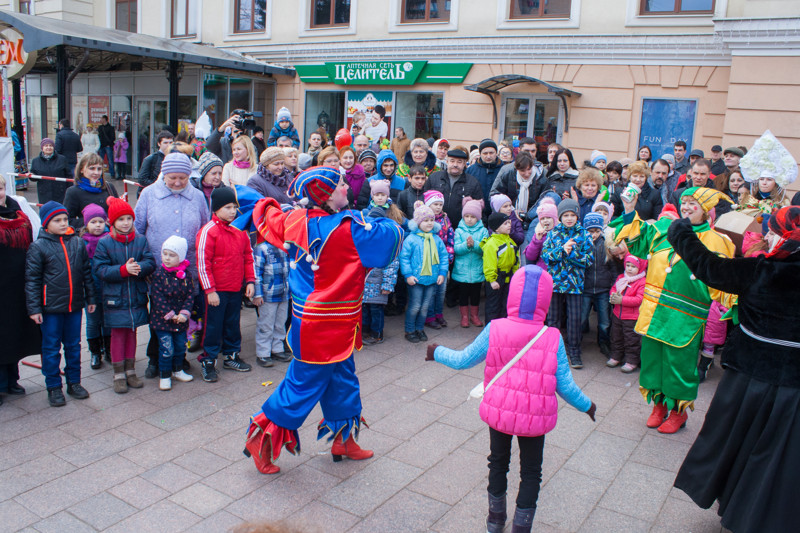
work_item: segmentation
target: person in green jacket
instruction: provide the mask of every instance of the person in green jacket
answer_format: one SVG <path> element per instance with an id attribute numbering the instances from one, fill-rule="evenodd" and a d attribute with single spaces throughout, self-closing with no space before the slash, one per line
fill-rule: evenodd
<path id="1" fill-rule="evenodd" d="M 480 319 L 478 313 L 481 287 L 485 279 L 483 271 L 483 251 L 480 244 L 489 235 L 481 220 L 483 205 L 483 200 L 473 200 L 464 198 L 462 210 L 462 218 L 455 232 L 454 245 L 455 258 L 451 278 L 457 282 L 461 319 L 461 327 L 469 327 L 471 319 L 472 325 L 482 327 L 483 323 Z"/>
<path id="2" fill-rule="evenodd" d="M 510 216 L 496 211 L 489 216 L 488 222 L 492 235 L 482 240 L 480 246 L 483 252 L 483 271 L 486 281 L 486 294 L 485 315 L 487 323 L 496 318 L 505 318 L 508 295 L 508 284 L 515 271 L 519 268 L 520 262 L 518 252 L 518 247 L 510 236 L 511 226 Z"/>

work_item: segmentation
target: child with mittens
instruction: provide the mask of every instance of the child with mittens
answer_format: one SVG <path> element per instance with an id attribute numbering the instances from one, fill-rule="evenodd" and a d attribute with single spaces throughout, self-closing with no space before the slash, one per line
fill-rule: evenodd
<path id="1" fill-rule="evenodd" d="M 485 287 L 486 292 L 485 315 L 487 323 L 496 318 L 505 317 L 510 278 L 520 266 L 517 244 L 510 238 L 511 220 L 509 216 L 503 213 L 495 212 L 488 217 L 489 228 L 493 233 L 479 244 L 483 252 L 483 270 L 486 282 Z"/>
<path id="2" fill-rule="evenodd" d="M 390 264 L 383 268 L 373 268 L 366 276 L 362 307 L 364 331 L 369 330 L 369 335 L 362 334 L 362 343 L 366 345 L 381 344 L 384 340 L 383 332 L 384 328 L 385 308 L 388 302 L 388 296 L 394 290 L 398 277 L 399 259 L 395 259 Z M 383 180 L 376 180 L 369 183 L 371 191 L 371 200 L 368 208 L 364 209 L 364 215 L 369 216 L 371 210 L 377 209 L 381 214 L 393 220 L 402 226 L 407 226 L 407 222 L 401 211 L 391 202 L 389 182 Z"/>
<path id="3" fill-rule="evenodd" d="M 111 329 L 111 355 L 114 372 L 113 378 L 114 392 L 126 393 L 129 388 L 142 388 L 143 384 L 135 372 L 136 328 L 148 323 L 148 292 L 146 278 L 155 271 L 155 262 L 145 237 L 135 232 L 134 225 L 134 212 L 128 202 L 110 196 L 107 200 L 110 229 L 109 234 L 98 242 L 94 258 L 94 270 L 103 283 L 102 296 L 105 326 Z"/>
<path id="4" fill-rule="evenodd" d="M 92 369 L 98 369 L 102 367 L 103 352 L 107 361 L 111 362 L 110 345 L 110 331 L 103 327 L 102 290 L 102 281 L 93 273 L 95 292 L 98 303 L 93 313 L 86 312 L 86 336 L 90 354 L 90 365 Z M 102 207 L 96 204 L 89 204 L 82 211 L 84 222 L 84 228 L 80 231 L 81 237 L 85 242 L 90 263 L 94 256 L 98 241 L 108 233 L 106 212 Z"/>
<path id="5" fill-rule="evenodd" d="M 448 253 L 448 265 L 452 265 L 454 260 L 454 231 L 450 220 L 447 214 L 443 209 L 444 205 L 444 196 L 439 190 L 429 190 L 424 193 L 424 202 L 426 206 L 430 207 L 435 216 L 435 222 L 440 228 L 437 233 L 443 242 Z M 447 280 L 445 276 L 445 281 L 441 285 L 437 285 L 426 317 L 425 326 L 435 329 L 439 329 L 448 325 L 443 316 L 444 303 L 445 299 Z"/>
<path id="6" fill-rule="evenodd" d="M 415 343 L 428 340 L 424 330 L 425 319 L 437 285 L 444 285 L 448 270 L 448 253 L 444 243 L 438 235 L 440 228 L 435 222 L 435 216 L 432 209 L 419 201 L 414 211 L 414 219 L 408 223 L 411 233 L 404 239 L 399 259 L 401 271 L 408 285 L 408 304 L 405 320 L 405 338 L 410 342 Z"/>
<path id="7" fill-rule="evenodd" d="M 604 234 L 604 220 L 601 214 L 592 212 L 584 217 L 584 227 L 592 239 L 594 260 L 585 270 L 582 306 L 582 328 L 585 333 L 589 328 L 589 317 L 593 307 L 597 314 L 597 340 L 601 353 L 607 357 L 610 353 L 610 323 L 609 292 L 619 272 L 616 262 L 606 254 L 606 242 Z"/>
<path id="8" fill-rule="evenodd" d="M 511 229 L 509 235 L 518 247 L 523 244 L 525 237 L 525 231 L 521 221 L 514 209 L 514 205 L 509 197 L 503 194 L 498 194 L 490 197 L 490 203 L 493 212 L 500 213 L 507 215 L 511 222 Z"/>
<path id="9" fill-rule="evenodd" d="M 565 199 L 558 206 L 559 223 L 548 235 L 543 247 L 542 254 L 554 282 L 554 292 L 547 318 L 548 326 L 559 327 L 565 314 L 567 319 L 567 352 L 571 367 L 577 369 L 582 368 L 581 351 L 582 329 L 581 318 L 585 269 L 594 262 L 593 242 L 578 220 L 579 206 L 575 200 Z"/>
<path id="10" fill-rule="evenodd" d="M 624 363 L 621 369 L 622 373 L 631 373 L 640 366 L 641 336 L 634 329 L 639 316 L 639 308 L 643 300 L 647 267 L 647 261 L 628 254 L 624 262 L 625 270 L 617 279 L 610 292 L 609 301 L 613 305 L 611 320 L 611 355 L 605 365 L 612 368 Z"/>
<path id="11" fill-rule="evenodd" d="M 484 326 L 479 317 L 479 307 L 481 288 L 485 279 L 483 271 L 483 251 L 479 244 L 488 237 L 488 233 L 481 220 L 483 208 L 483 200 L 472 200 L 465 198 L 463 202 L 461 222 L 455 232 L 455 242 L 454 247 L 455 255 L 454 266 L 451 276 L 457 283 L 461 320 L 460 326 L 466 328 L 470 326 L 470 322 L 475 326 Z"/>
<path id="12" fill-rule="evenodd" d="M 161 256 L 161 265 L 150 278 L 150 290 L 151 308 L 150 323 L 157 336 L 159 343 L 159 356 L 160 390 L 171 390 L 173 378 L 181 382 L 193 381 L 193 377 L 183 371 L 183 362 L 186 352 L 188 322 L 195 297 L 195 287 L 191 276 L 185 272 L 190 263 L 186 258 L 188 243 L 184 238 L 172 234 L 162 245 Z"/>
<path id="13" fill-rule="evenodd" d="M 486 524 L 488 533 L 501 533 L 505 527 L 507 481 L 513 436 L 517 436 L 520 453 L 520 481 L 512 529 L 514 533 L 531 532 L 541 481 L 545 435 L 556 427 L 558 415 L 557 394 L 579 411 L 584 412 L 594 421 L 596 406 L 574 382 L 568 363 L 563 340 L 557 328 L 546 328 L 544 322 L 553 292 L 553 280 L 547 272 L 535 265 L 527 265 L 515 273 L 510 283 L 507 311 L 508 318 L 498 319 L 487 325 L 473 342 L 461 352 L 433 344 L 428 346 L 426 360 L 433 360 L 458 370 L 473 367 L 485 360 L 484 381 L 485 390 L 479 409 L 481 419 L 489 425 L 490 444 L 488 498 L 489 508 Z M 503 368 L 521 353 L 520 358 L 504 373 Z"/>
<path id="14" fill-rule="evenodd" d="M 542 248 L 549 232 L 554 228 L 558 220 L 557 207 L 553 200 L 548 197 L 544 197 L 536 209 L 538 221 L 530 242 L 525 250 L 525 256 L 528 264 L 535 264 L 543 269 L 547 270 L 547 266 L 541 255 Z"/>
<path id="15" fill-rule="evenodd" d="M 38 209 L 43 230 L 29 247 L 26 258 L 25 281 L 26 304 L 30 319 L 41 326 L 42 340 L 42 372 L 44 376 L 49 405 L 56 407 L 65 405 L 60 370 L 62 343 L 64 348 L 65 374 L 67 382 L 67 394 L 76 399 L 87 399 L 90 393 L 81 385 L 80 352 L 81 309 L 86 305 L 88 313 L 95 312 L 95 294 L 89 259 L 83 241 L 77 238 L 70 224 L 66 206 L 51 200 Z"/>

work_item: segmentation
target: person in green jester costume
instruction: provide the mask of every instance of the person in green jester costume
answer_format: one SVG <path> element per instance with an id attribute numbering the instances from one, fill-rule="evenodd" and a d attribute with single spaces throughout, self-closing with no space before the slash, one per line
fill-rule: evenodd
<path id="1" fill-rule="evenodd" d="M 654 409 L 647 421 L 647 426 L 663 433 L 674 433 L 684 426 L 688 417 L 687 409 L 693 409 L 698 387 L 697 359 L 711 302 L 715 300 L 728 307 L 732 307 L 735 297 L 709 287 L 695 277 L 667 240 L 668 229 L 673 219 L 665 216 L 653 223 L 643 222 L 635 212 L 637 198 L 635 194 L 630 202 L 623 199 L 624 214 L 618 221 L 615 236 L 617 242 L 625 241 L 631 254 L 637 257 L 649 260 L 644 297 L 635 331 L 643 336 L 641 350 L 640 390 L 646 400 L 654 403 Z M 681 197 L 680 214 L 691 221 L 694 232 L 707 248 L 723 257 L 733 257 L 735 248 L 730 239 L 710 228 L 708 212 L 720 201 L 730 201 L 727 196 L 713 189 L 702 187 L 693 187 L 686 190 Z"/>

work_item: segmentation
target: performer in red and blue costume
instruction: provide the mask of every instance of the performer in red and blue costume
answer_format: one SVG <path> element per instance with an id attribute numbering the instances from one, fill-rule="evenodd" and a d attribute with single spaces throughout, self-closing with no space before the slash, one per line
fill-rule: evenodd
<path id="1" fill-rule="evenodd" d="M 289 286 L 292 297 L 292 320 L 287 340 L 294 356 L 281 383 L 252 419 L 248 430 L 245 455 L 252 456 L 259 471 L 266 474 L 278 473 L 280 469 L 274 464 L 284 446 L 292 454 L 300 452 L 298 429 L 319 401 L 324 417 L 318 427 L 318 440 L 327 435 L 334 461 L 340 461 L 343 456 L 356 460 L 373 457 L 372 451 L 362 449 L 355 443 L 362 424 L 360 390 L 353 353 L 362 347 L 361 327 L 362 299 L 365 278 L 369 269 L 385 267 L 397 257 L 402 244 L 403 230 L 379 209 L 365 217 L 360 211 L 343 210 L 348 205 L 347 186 L 338 169 L 327 167 L 314 167 L 298 175 L 289 187 L 289 195 L 304 208 L 284 212 L 274 199 L 266 198 L 257 202 L 252 216 L 259 238 L 286 250 L 290 258 Z"/>

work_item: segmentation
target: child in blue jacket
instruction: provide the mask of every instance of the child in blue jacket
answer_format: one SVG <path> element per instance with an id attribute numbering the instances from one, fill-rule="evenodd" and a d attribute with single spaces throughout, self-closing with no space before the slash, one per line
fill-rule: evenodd
<path id="1" fill-rule="evenodd" d="M 582 368 L 581 351 L 582 329 L 582 308 L 585 271 L 594 261 L 594 248 L 592 239 L 578 221 L 579 205 L 574 199 L 562 200 L 558 207 L 559 224 L 550 232 L 544 244 L 541 256 L 544 260 L 553 279 L 553 296 L 547 319 L 547 326 L 559 328 L 566 313 L 567 331 L 567 353 L 571 367 L 577 369 Z"/>
<path id="2" fill-rule="evenodd" d="M 270 131 L 267 141 L 267 146 L 269 147 L 276 146 L 277 141 L 280 137 L 285 136 L 291 139 L 293 147 L 299 148 L 300 144 L 300 141 L 298 132 L 291 120 L 291 113 L 286 107 L 282 107 L 277 114 L 276 120 L 273 127 Z"/>
<path id="3" fill-rule="evenodd" d="M 433 211 L 420 201 L 415 208 L 413 221 L 408 222 L 411 232 L 404 241 L 400 257 L 401 271 L 409 286 L 408 295 L 409 300 L 405 321 L 405 338 L 410 342 L 415 343 L 428 340 L 424 330 L 424 323 L 436 286 L 444 283 L 449 269 L 449 256 L 443 241 L 436 233 L 440 230 L 435 223 Z"/>
<path id="4" fill-rule="evenodd" d="M 464 199 L 462 210 L 462 218 L 455 232 L 454 252 L 455 254 L 454 267 L 450 277 L 457 282 L 461 319 L 461 327 L 469 327 L 471 321 L 474 326 L 482 327 L 483 323 L 479 317 L 479 308 L 481 288 L 485 280 L 483 269 L 483 252 L 480 243 L 489 236 L 488 231 L 484 226 L 481 220 L 483 208 L 483 200 L 470 200 Z"/>

